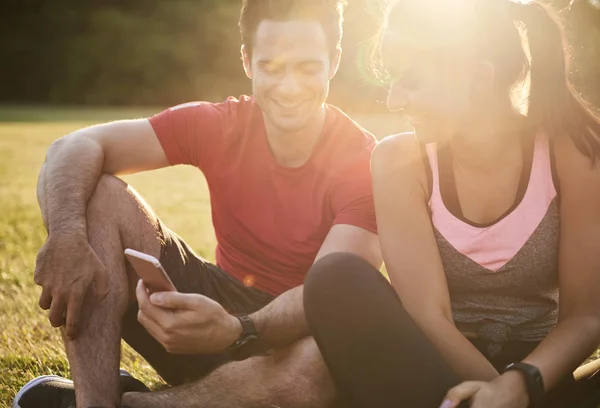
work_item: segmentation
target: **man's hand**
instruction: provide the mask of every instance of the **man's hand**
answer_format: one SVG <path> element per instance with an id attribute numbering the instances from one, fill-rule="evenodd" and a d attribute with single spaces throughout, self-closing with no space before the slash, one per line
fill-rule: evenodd
<path id="1" fill-rule="evenodd" d="M 440 408 L 457 408 L 462 401 L 471 401 L 470 408 L 527 408 L 529 403 L 529 399 L 524 379 L 521 373 L 514 371 L 509 371 L 490 382 L 470 381 L 463 382 L 450 390 Z"/>
<path id="2" fill-rule="evenodd" d="M 34 282 L 42 287 L 42 291 L 39 301 L 39 306 L 45 310 L 50 310 L 49 319 L 53 327 L 59 327 L 66 324 L 66 335 L 70 338 L 75 338 L 79 328 L 83 302 L 91 287 L 93 299 L 100 300 L 106 296 L 108 289 L 108 282 L 104 267 L 87 240 L 87 236 L 54 235 L 49 237 L 37 256 L 34 277 Z"/>
<path id="3" fill-rule="evenodd" d="M 208 297 L 196 294 L 188 294 L 176 292 L 161 292 L 150 295 L 140 279 L 136 291 L 136 295 L 139 305 L 138 320 L 158 342 L 162 344 L 166 351 L 173 354 L 208 354 L 221 352 L 234 343 L 242 333 L 242 326 L 238 319 L 229 313 L 218 303 Z"/>

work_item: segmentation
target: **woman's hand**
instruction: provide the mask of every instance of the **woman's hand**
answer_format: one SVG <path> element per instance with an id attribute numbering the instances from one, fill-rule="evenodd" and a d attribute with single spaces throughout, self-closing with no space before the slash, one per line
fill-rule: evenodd
<path id="1" fill-rule="evenodd" d="M 471 401 L 470 408 L 527 408 L 529 402 L 529 398 L 524 378 L 522 374 L 517 371 L 509 371 L 491 382 L 469 381 L 464 382 L 449 390 L 443 403 L 440 408 L 457 408 L 462 401 Z"/>

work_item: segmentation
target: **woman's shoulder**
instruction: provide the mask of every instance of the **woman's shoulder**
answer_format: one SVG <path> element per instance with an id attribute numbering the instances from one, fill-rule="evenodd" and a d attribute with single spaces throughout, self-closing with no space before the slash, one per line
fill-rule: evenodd
<path id="1" fill-rule="evenodd" d="M 417 139 L 415 134 L 411 132 L 392 135 L 386 137 L 378 143 L 373 152 L 371 163 L 371 167 L 374 179 L 381 177 L 387 177 L 392 176 L 395 184 L 408 180 L 418 181 L 426 192 L 428 190 L 427 175 L 425 168 L 424 153 L 424 147 L 421 142 Z"/>
<path id="2" fill-rule="evenodd" d="M 390 171 L 391 170 L 404 169 L 418 165 L 422 162 L 423 148 L 413 132 L 391 135 L 386 137 L 379 141 L 373 152 L 372 161 L 372 166 L 376 166 L 377 169 Z"/>

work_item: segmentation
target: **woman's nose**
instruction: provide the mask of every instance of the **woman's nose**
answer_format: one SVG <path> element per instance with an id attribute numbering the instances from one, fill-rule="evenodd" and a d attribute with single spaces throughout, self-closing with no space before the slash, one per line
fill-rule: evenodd
<path id="1" fill-rule="evenodd" d="M 405 110 L 409 108 L 410 104 L 410 94 L 403 86 L 398 83 L 393 83 L 390 87 L 388 93 L 387 104 L 387 108 L 391 111 L 396 111 Z"/>

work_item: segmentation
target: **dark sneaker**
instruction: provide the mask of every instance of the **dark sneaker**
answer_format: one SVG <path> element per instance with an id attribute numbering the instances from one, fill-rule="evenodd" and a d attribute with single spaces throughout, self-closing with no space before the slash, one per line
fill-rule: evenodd
<path id="1" fill-rule="evenodd" d="M 53 375 L 48 375 L 35 378 L 30 381 L 23 387 L 18 392 L 13 402 L 12 408 L 76 408 L 74 387 L 72 381 L 65 378 Z M 120 370 L 120 390 L 121 394 L 128 392 L 146 392 L 150 391 L 142 382 L 136 379 L 124 370 Z"/>
<path id="2" fill-rule="evenodd" d="M 55 375 L 47 375 L 33 379 L 20 389 L 13 402 L 12 408 L 75 408 L 75 397 L 73 383 L 72 381 Z"/>
<path id="3" fill-rule="evenodd" d="M 133 377 L 130 373 L 123 369 L 120 369 L 120 393 L 121 395 L 127 392 L 150 392 L 150 389 L 143 383 L 137 379 Z"/>

